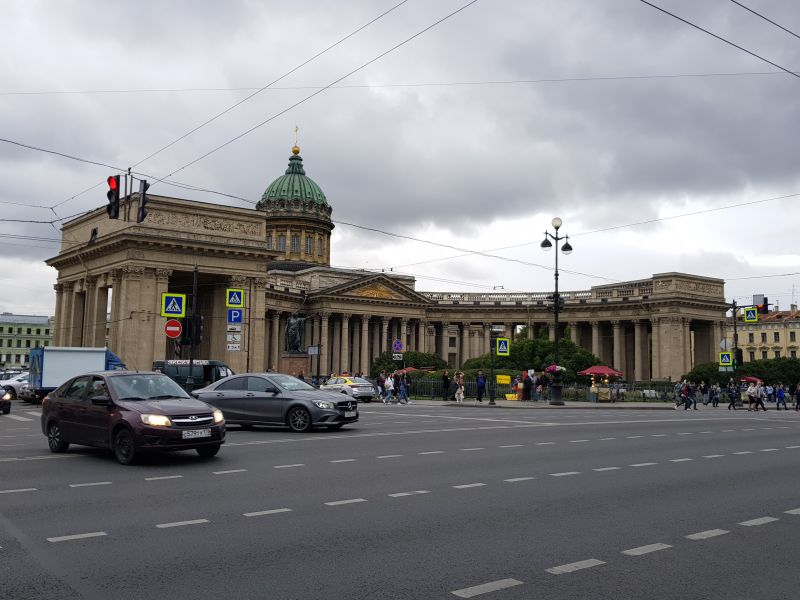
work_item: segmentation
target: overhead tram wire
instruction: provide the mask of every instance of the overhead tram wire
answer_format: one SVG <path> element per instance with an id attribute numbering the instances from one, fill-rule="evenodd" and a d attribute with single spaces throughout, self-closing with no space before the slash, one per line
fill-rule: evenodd
<path id="1" fill-rule="evenodd" d="M 766 21 L 797 38 L 800 39 L 800 35 L 792 31 L 751 8 L 736 0 L 729 0 L 733 3 Z"/>
<path id="2" fill-rule="evenodd" d="M 741 46 L 696 24 L 673 13 L 646 0 L 639 0 L 640 2 L 649 6 L 688 25 L 705 33 L 752 56 L 777 68 L 795 77 L 800 78 L 800 74 L 786 68 L 764 57 Z"/>
<path id="3" fill-rule="evenodd" d="M 254 97 L 313 61 L 381 19 L 385 16 L 394 11 L 410 0 L 403 0 L 396 4 L 353 31 L 283 74 L 266 85 L 256 90 L 256 91 L 205 121 L 188 132 L 162 147 L 131 166 L 133 168 L 150 159 L 201 129 Z"/>
<path id="4" fill-rule="evenodd" d="M 151 187 L 171 177 L 177 173 L 195 164 L 270 122 L 325 91 L 336 84 L 377 61 L 459 13 L 480 0 L 470 0 L 460 7 L 385 51 L 333 81 L 329 84 L 285 108 L 265 120 L 198 157 L 171 172 L 167 175 L 157 179 L 152 183 Z"/>

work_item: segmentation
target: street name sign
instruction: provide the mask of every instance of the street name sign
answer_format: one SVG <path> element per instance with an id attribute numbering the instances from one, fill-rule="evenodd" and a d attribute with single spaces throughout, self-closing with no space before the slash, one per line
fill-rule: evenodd
<path id="1" fill-rule="evenodd" d="M 166 293 L 161 293 L 161 316 L 166 317 L 173 317 L 180 318 L 185 317 L 186 301 L 186 294 Z"/>
<path id="2" fill-rule="evenodd" d="M 496 343 L 496 354 L 499 356 L 510 356 L 510 338 L 497 338 Z"/>
<path id="3" fill-rule="evenodd" d="M 164 330 L 167 337 L 172 339 L 179 338 L 183 330 L 182 325 L 180 321 L 174 319 L 170 319 L 165 323 Z"/>
<path id="4" fill-rule="evenodd" d="M 230 288 L 226 290 L 226 307 L 231 308 L 244 308 L 244 290 L 237 288 Z"/>

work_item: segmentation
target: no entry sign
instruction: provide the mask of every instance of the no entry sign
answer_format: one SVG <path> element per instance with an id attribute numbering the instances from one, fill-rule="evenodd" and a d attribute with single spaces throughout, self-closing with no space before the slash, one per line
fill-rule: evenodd
<path id="1" fill-rule="evenodd" d="M 182 325 L 180 321 L 174 319 L 170 319 L 165 323 L 164 330 L 167 337 L 172 338 L 177 338 L 181 336 L 182 330 Z"/>

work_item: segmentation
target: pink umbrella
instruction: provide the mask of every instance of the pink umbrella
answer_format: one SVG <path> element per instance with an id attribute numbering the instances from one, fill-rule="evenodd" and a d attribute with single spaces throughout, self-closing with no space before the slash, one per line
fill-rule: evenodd
<path id="1" fill-rule="evenodd" d="M 578 372 L 579 375 L 598 376 L 603 377 L 622 377 L 623 373 L 612 368 L 607 366 L 600 365 L 596 365 L 588 368 L 582 371 Z"/>

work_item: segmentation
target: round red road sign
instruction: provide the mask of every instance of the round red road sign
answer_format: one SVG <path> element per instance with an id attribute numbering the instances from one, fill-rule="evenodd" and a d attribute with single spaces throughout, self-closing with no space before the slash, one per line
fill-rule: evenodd
<path id="1" fill-rule="evenodd" d="M 174 319 L 170 319 L 165 323 L 164 330 L 167 337 L 172 338 L 177 338 L 181 335 L 182 331 L 182 325 L 180 321 Z"/>

